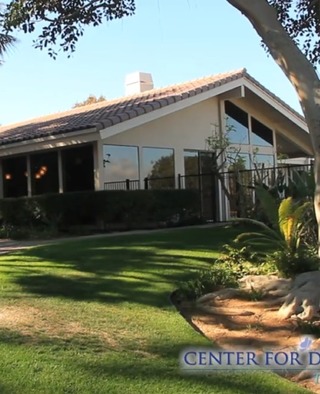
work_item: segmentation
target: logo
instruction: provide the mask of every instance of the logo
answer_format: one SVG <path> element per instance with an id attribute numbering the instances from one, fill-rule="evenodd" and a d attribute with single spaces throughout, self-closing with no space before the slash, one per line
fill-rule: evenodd
<path id="1" fill-rule="evenodd" d="M 319 371 L 320 367 L 320 349 L 314 350 L 312 347 L 314 340 L 311 336 L 306 336 L 301 338 L 296 348 L 292 350 L 257 350 L 253 349 L 235 350 L 226 350 L 210 348 L 192 348 L 184 349 L 180 354 L 180 366 L 182 371 L 188 373 L 206 373 L 221 370 L 249 370 L 251 371 L 255 369 L 277 371 L 297 371 L 297 373 L 304 370 Z"/>
<path id="2" fill-rule="evenodd" d="M 302 338 L 299 344 L 298 349 L 299 351 L 304 352 L 302 351 L 307 351 L 311 346 L 313 342 L 313 339 L 310 337 L 306 337 Z"/>

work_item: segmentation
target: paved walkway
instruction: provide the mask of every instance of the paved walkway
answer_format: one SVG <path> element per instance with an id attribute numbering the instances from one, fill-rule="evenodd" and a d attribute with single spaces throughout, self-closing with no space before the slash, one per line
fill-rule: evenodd
<path id="1" fill-rule="evenodd" d="M 33 247 L 52 244 L 57 244 L 61 242 L 78 240 L 81 239 L 95 239 L 108 237 L 123 236 L 139 234 L 147 234 L 152 233 L 174 231 L 187 229 L 192 228 L 209 228 L 221 226 L 224 226 L 228 223 L 212 223 L 210 224 L 189 226 L 168 228 L 159 229 L 151 230 L 137 230 L 117 232 L 106 233 L 83 236 L 78 236 L 58 238 L 47 240 L 32 240 L 28 241 L 5 239 L 0 239 L 0 255 L 7 254 L 18 250 L 27 249 Z"/>

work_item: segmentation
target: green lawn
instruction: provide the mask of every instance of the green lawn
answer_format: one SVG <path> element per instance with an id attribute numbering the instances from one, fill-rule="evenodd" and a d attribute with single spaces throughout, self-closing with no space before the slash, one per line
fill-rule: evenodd
<path id="1" fill-rule="evenodd" d="M 154 233 L 75 241 L 35 248 L 0 258 L 0 393 L 45 393 L 74 393 L 107 394 L 163 393 L 167 394 L 202 393 L 301 393 L 306 392 L 270 373 L 219 373 L 209 376 L 183 376 L 179 371 L 178 353 L 185 347 L 195 345 L 209 345 L 208 341 L 191 328 L 170 303 L 169 296 L 178 281 L 191 278 L 194 269 L 207 266 L 223 244 L 235 236 L 236 230 L 222 227 L 213 229 L 188 229 Z"/>

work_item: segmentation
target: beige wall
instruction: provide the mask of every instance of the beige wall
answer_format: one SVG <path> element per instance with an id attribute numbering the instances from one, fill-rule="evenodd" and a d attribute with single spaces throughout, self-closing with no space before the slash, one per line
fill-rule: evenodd
<path id="1" fill-rule="evenodd" d="M 102 143 L 125 145 L 135 145 L 157 147 L 172 147 L 190 149 L 205 149 L 205 139 L 210 136 L 211 128 L 211 124 L 219 124 L 218 105 L 218 101 L 216 97 L 203 102 L 153 121 L 105 139 Z"/>
<path id="2" fill-rule="evenodd" d="M 173 148 L 175 152 L 175 174 L 184 174 L 184 149 L 204 150 L 206 146 L 205 140 L 210 136 L 215 125 L 219 126 L 219 103 L 217 98 L 212 98 L 205 101 L 161 118 L 118 134 L 103 140 L 102 144 L 130 145 L 145 147 Z"/>

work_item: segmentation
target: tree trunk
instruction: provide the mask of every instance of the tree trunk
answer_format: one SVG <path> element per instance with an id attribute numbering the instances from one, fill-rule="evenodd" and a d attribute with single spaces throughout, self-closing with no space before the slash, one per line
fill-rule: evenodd
<path id="1" fill-rule="evenodd" d="M 320 245 L 319 241 L 320 237 L 320 82 L 315 70 L 312 65 L 296 45 L 278 20 L 276 10 L 265 0 L 226 0 L 233 6 L 245 15 L 260 36 L 267 47 L 271 55 L 280 67 L 295 88 L 308 126 L 314 152 L 315 162 L 315 176 L 316 186 L 314 200 L 315 210 L 318 226 L 318 253 L 320 257 Z"/>

